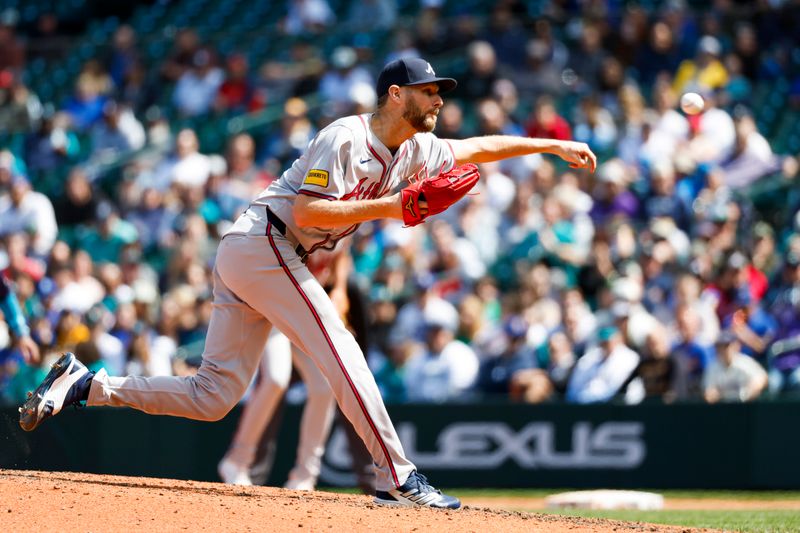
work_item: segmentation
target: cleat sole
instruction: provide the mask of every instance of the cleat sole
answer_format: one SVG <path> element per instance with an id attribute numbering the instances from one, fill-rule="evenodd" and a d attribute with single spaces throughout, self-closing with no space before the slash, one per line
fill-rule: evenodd
<path id="1" fill-rule="evenodd" d="M 48 401 L 41 409 L 41 414 L 38 413 L 41 402 L 44 396 L 50 389 L 55 380 L 61 375 L 58 371 L 63 367 L 67 369 L 68 365 L 62 365 L 62 361 L 66 363 L 73 359 L 75 354 L 67 353 L 62 356 L 57 362 L 52 365 L 52 369 L 44 380 L 35 391 L 29 393 L 29 397 L 20 409 L 20 416 L 19 423 L 21 428 L 26 431 L 32 431 L 47 418 L 52 415 L 54 407 L 52 401 Z"/>

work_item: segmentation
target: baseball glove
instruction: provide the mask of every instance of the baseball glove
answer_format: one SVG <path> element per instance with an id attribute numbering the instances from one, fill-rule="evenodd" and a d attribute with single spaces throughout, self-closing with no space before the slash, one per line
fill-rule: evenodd
<path id="1" fill-rule="evenodd" d="M 478 181 L 480 176 L 475 164 L 464 164 L 432 178 L 425 179 L 410 185 L 402 190 L 403 220 L 407 226 L 416 226 L 429 216 L 441 213 L 468 193 Z M 427 202 L 427 213 L 423 216 L 418 205 L 421 201 Z"/>

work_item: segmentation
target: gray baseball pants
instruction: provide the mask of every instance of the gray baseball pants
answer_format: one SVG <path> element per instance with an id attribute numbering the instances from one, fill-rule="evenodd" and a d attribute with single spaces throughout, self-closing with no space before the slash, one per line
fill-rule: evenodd
<path id="1" fill-rule="evenodd" d="M 357 343 L 340 318 L 323 288 L 300 260 L 290 242 L 273 225 L 267 225 L 265 232 L 258 235 L 229 234 L 220 242 L 214 272 L 214 301 L 202 362 L 195 377 L 111 377 L 101 369 L 93 379 L 87 405 L 127 406 L 149 413 L 212 421 L 222 419 L 242 397 L 256 370 L 271 327 L 275 325 L 296 345 L 313 359 L 327 379 L 343 412 L 351 422 L 370 452 L 376 467 L 376 485 L 378 490 L 387 490 L 400 486 L 415 468 L 405 455 L 400 441 L 383 403 L 379 390 Z"/>

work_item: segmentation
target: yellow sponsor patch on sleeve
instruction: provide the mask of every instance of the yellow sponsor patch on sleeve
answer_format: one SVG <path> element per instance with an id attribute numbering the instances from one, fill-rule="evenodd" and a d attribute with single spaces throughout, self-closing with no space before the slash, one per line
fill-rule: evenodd
<path id="1" fill-rule="evenodd" d="M 304 180 L 304 184 L 320 186 L 321 187 L 327 187 L 329 183 L 329 172 L 325 170 L 315 169 L 311 169 L 308 173 Z"/>

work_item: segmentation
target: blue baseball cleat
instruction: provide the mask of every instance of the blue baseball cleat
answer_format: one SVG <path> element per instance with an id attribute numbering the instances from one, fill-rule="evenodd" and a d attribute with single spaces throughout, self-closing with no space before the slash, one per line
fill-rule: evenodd
<path id="1" fill-rule="evenodd" d="M 85 367 L 73 354 L 68 352 L 61 356 L 52 366 L 50 371 L 43 381 L 33 393 L 29 393 L 29 397 L 20 409 L 20 425 L 24 431 L 32 431 L 46 419 L 60 412 L 64 406 L 77 404 L 88 396 L 88 390 L 90 381 L 94 374 Z"/>
<path id="2" fill-rule="evenodd" d="M 462 503 L 455 497 L 446 495 L 429 484 L 425 476 L 413 471 L 402 486 L 388 491 L 376 491 L 375 503 L 388 506 L 427 507 L 445 509 L 459 509 Z"/>

